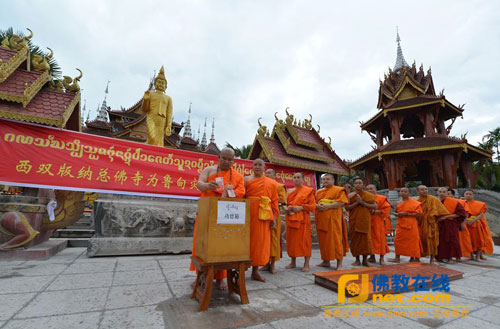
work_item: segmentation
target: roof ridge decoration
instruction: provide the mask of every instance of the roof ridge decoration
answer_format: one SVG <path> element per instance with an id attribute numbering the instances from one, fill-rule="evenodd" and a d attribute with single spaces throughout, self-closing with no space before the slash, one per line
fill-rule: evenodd
<path id="1" fill-rule="evenodd" d="M 18 51 L 7 49 L 0 47 L 0 52 L 8 52 L 14 54 L 6 61 L 0 61 L 0 83 L 4 82 L 28 57 L 29 49 L 28 47 L 22 49 Z M 4 41 L 6 40 L 8 39 L 4 39 Z"/>
<path id="2" fill-rule="evenodd" d="M 30 102 L 42 88 L 49 80 L 49 72 L 45 71 L 39 75 L 36 79 L 29 84 L 25 81 L 24 88 L 22 94 L 15 94 L 7 92 L 0 92 L 0 99 L 20 103 L 25 107 L 30 103 Z M 29 70 L 24 72 L 30 72 Z"/>

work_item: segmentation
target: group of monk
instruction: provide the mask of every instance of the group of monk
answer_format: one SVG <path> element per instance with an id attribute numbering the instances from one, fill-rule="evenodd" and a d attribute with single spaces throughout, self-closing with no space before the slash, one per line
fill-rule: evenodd
<path id="1" fill-rule="evenodd" d="M 334 175 L 325 173 L 322 177 L 322 188 L 315 192 L 312 188 L 304 185 L 304 175 L 300 171 L 293 175 L 294 188 L 287 191 L 284 185 L 276 182 L 276 172 L 272 169 L 267 169 L 262 159 L 253 160 L 253 174 L 245 177 L 233 169 L 234 151 L 228 147 L 221 151 L 218 165 L 205 168 L 201 173 L 197 186 L 202 198 L 210 196 L 244 198 L 250 199 L 250 254 L 252 270 L 251 278 L 258 281 L 267 281 L 259 273 L 259 269 L 277 273 L 275 262 L 280 260 L 282 253 L 282 231 L 286 237 L 286 251 L 291 260 L 286 269 L 297 268 L 297 257 L 304 257 L 303 272 L 309 272 L 312 247 L 311 220 L 310 212 L 315 214 L 316 228 L 322 262 L 316 266 L 331 267 L 331 261 L 337 260 L 336 270 L 342 269 L 342 260 L 349 250 L 356 259 L 353 265 L 369 266 L 376 262 L 375 255 L 379 255 L 380 266 L 385 264 L 384 256 L 390 252 L 387 241 L 387 232 L 393 232 L 390 217 L 391 205 L 386 197 L 378 194 L 375 185 L 371 184 L 365 187 L 362 179 L 356 179 L 353 183 L 353 192 L 348 185 L 344 187 L 335 186 Z M 485 216 L 487 208 L 485 203 L 474 200 L 474 193 L 471 189 L 465 192 L 465 200 L 454 199 L 452 189 L 442 187 L 438 189 L 438 198 L 428 194 L 428 188 L 422 185 L 417 188 L 419 199 L 410 198 L 410 191 L 406 186 L 400 189 L 401 202 L 397 204 L 394 214 L 397 218 L 394 243 L 396 257 L 388 261 L 399 263 L 402 256 L 410 257 L 410 262 L 418 262 L 421 257 L 430 256 L 430 264 L 436 261 L 449 262 L 454 259 L 458 261 L 465 256 L 478 261 L 484 258 L 483 253 L 493 253 L 493 243 Z M 215 274 L 216 287 L 223 290 L 228 288 L 223 280 L 226 276 L 226 271 L 220 271 Z M 196 236 L 196 221 L 193 239 L 193 256 Z M 281 222 L 281 212 L 285 213 L 285 226 Z"/>

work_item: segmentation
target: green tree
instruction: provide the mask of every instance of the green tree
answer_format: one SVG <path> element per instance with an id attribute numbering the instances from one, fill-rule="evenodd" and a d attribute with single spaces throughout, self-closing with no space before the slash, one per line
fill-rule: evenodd
<path id="1" fill-rule="evenodd" d="M 480 147 L 482 147 L 486 149 L 495 149 L 497 164 L 500 163 L 500 150 L 499 152 L 500 146 L 500 127 L 498 127 L 490 131 L 482 138 L 483 144 L 480 144 Z"/>
<path id="2" fill-rule="evenodd" d="M 230 144 L 231 143 L 226 142 L 225 147 L 227 147 L 233 149 L 235 153 L 235 157 L 237 158 L 244 159 L 248 159 L 250 153 L 251 147 L 252 149 L 252 144 L 245 145 L 240 148 L 235 147 Z"/>

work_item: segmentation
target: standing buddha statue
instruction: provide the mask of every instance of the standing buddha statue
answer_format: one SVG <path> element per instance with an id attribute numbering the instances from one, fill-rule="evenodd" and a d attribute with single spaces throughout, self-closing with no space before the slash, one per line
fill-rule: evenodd
<path id="1" fill-rule="evenodd" d="M 164 67 L 162 66 L 159 73 L 156 77 L 154 83 L 155 90 L 151 91 L 149 90 L 145 92 L 142 102 L 142 111 L 147 115 L 146 120 L 148 135 L 147 144 L 159 146 L 164 146 L 164 135 L 171 136 L 172 115 L 173 109 L 171 97 L 164 93 L 167 87 L 167 81 L 164 74 Z"/>

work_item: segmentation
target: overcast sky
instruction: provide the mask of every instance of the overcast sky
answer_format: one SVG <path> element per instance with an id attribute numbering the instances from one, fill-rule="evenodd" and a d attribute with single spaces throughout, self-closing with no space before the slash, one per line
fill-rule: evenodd
<path id="1" fill-rule="evenodd" d="M 360 130 L 358 121 L 365 121 L 376 113 L 379 79 L 394 65 L 396 57 L 396 26 L 399 26 L 403 53 L 408 63 L 424 64 L 425 69 L 431 66 L 436 92 L 445 89 L 446 98 L 456 105 L 465 103 L 464 119 L 456 122 L 451 134 L 459 136 L 467 131 L 469 142 L 476 144 L 486 132 L 500 125 L 500 2 L 496 1 L 337 1 L 73 1 L 17 1 L 2 1 L 0 13 L 0 30 L 13 26 L 15 31 L 30 27 L 35 33 L 33 42 L 39 46 L 52 48 L 64 75 L 77 76 L 76 67 L 80 68 L 85 76 L 81 79 L 82 96 L 93 119 L 96 115 L 96 107 L 102 102 L 107 81 L 111 80 L 107 102 L 112 109 L 129 108 L 142 97 L 154 72 L 164 65 L 168 84 L 167 94 L 173 98 L 175 122 L 186 121 L 188 105 L 192 102 L 192 124 L 196 131 L 206 116 L 209 121 L 207 135 L 214 116 L 216 125 L 215 136 L 219 147 L 227 141 L 236 146 L 252 143 L 257 130 L 258 116 L 271 129 L 274 123 L 274 111 L 283 119 L 285 106 L 298 118 L 303 119 L 311 112 L 314 125 L 320 124 L 322 137 L 331 136 L 334 149 L 341 158 L 354 160 L 371 150 L 371 138 Z"/>

